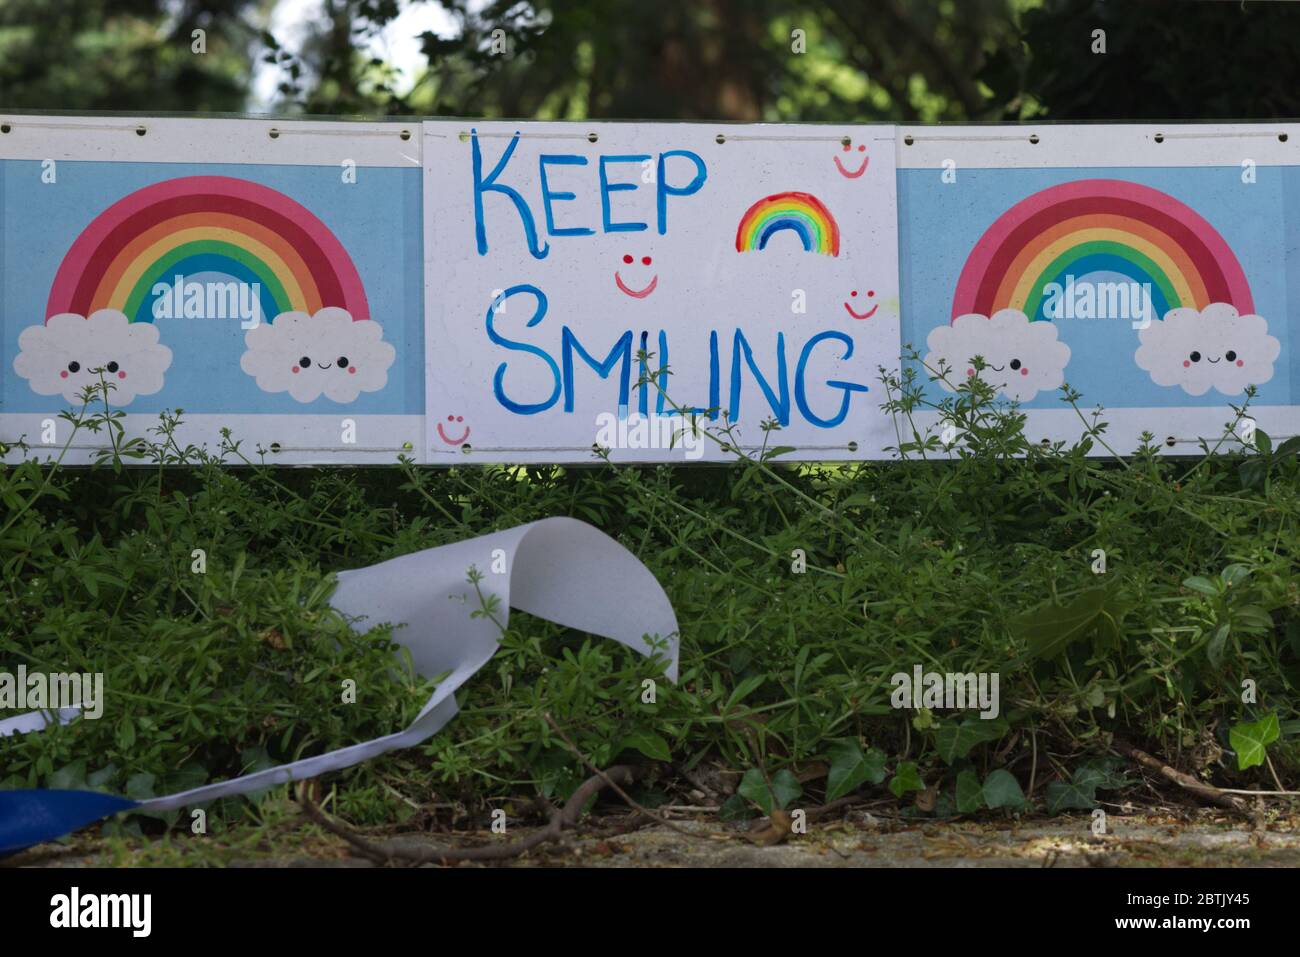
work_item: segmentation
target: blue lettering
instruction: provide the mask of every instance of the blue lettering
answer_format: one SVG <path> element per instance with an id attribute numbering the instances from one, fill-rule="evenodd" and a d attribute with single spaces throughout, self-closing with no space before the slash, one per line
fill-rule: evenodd
<path id="1" fill-rule="evenodd" d="M 528 205 L 521 195 L 512 187 L 496 182 L 513 154 L 519 142 L 519 132 L 514 135 L 502 156 L 486 179 L 482 175 L 482 156 L 477 131 L 471 129 L 473 179 L 477 250 L 480 255 L 486 255 L 488 248 L 484 218 L 483 195 L 488 192 L 497 192 L 509 197 L 520 216 L 529 250 L 534 258 L 543 259 L 549 254 L 549 245 L 539 245 L 534 220 Z"/>
<path id="2" fill-rule="evenodd" d="M 783 333 L 778 332 L 777 345 L 779 398 L 774 393 L 754 361 L 752 350 L 741 330 L 737 329 L 734 336 L 733 345 L 729 415 L 731 422 L 738 422 L 740 417 L 741 371 L 741 355 L 743 351 L 745 361 L 781 425 L 789 425 L 790 401 Z"/>
<path id="3" fill-rule="evenodd" d="M 620 183 L 610 184 L 608 180 L 607 163 L 640 163 L 650 159 L 650 155 L 621 155 L 609 156 L 601 155 L 599 165 L 600 186 L 601 192 L 603 229 L 606 233 L 617 232 L 631 232 L 644 231 L 649 227 L 644 222 L 627 222 L 615 223 L 611 221 L 611 213 L 610 194 L 619 191 L 634 191 L 639 187 L 634 183 Z"/>
<path id="4" fill-rule="evenodd" d="M 597 372 L 601 379 L 607 379 L 621 356 L 622 363 L 618 407 L 618 414 L 621 419 L 627 416 L 630 386 L 630 375 L 633 333 L 628 329 L 620 338 L 603 362 L 598 362 L 585 349 L 571 330 L 566 325 L 562 331 L 562 351 L 563 377 L 565 396 L 564 410 L 571 413 L 574 409 L 573 353 L 575 348 L 587 365 Z"/>
<path id="5" fill-rule="evenodd" d="M 523 352 L 537 356 L 545 360 L 553 377 L 554 387 L 549 399 L 539 403 L 518 403 L 508 398 L 504 391 L 504 378 L 508 363 L 502 362 L 496 371 L 493 381 L 494 394 L 501 405 L 511 412 L 523 415 L 536 414 L 553 406 L 560 396 L 561 386 L 560 370 L 552 357 L 541 348 L 507 339 L 494 330 L 494 321 L 497 308 L 516 293 L 530 293 L 537 299 L 537 307 L 533 316 L 526 324 L 530 328 L 541 322 L 548 309 L 548 297 L 538 288 L 530 284 L 519 284 L 507 289 L 490 305 L 486 315 L 486 325 L 488 337 L 493 343 L 509 350 Z"/>
<path id="6" fill-rule="evenodd" d="M 671 150 L 660 154 L 657 169 L 657 197 L 658 229 L 659 235 L 665 235 L 667 227 L 667 199 L 668 195 L 679 196 L 687 196 L 699 191 L 707 177 L 707 169 L 703 160 L 694 152 L 686 150 Z M 691 159 L 696 167 L 696 174 L 688 185 L 681 187 L 670 186 L 665 176 L 666 159 L 673 156 L 681 156 Z"/>
<path id="7" fill-rule="evenodd" d="M 587 227 L 578 227 L 556 228 L 554 220 L 553 201 L 572 201 L 577 197 L 571 192 L 552 192 L 549 187 L 546 164 L 570 166 L 587 166 L 587 158 L 576 155 L 540 155 L 539 160 L 539 172 L 542 200 L 545 211 L 548 235 L 555 236 L 577 236 L 594 235 L 594 230 Z"/>
<path id="8" fill-rule="evenodd" d="M 847 416 L 852 393 L 869 391 L 868 387 L 860 384 L 827 379 L 826 385 L 841 389 L 843 393 L 841 405 L 837 414 L 829 419 L 823 419 L 814 414 L 807 404 L 804 382 L 805 368 L 814 347 L 823 340 L 832 339 L 842 342 L 845 346 L 845 351 L 840 358 L 844 360 L 851 358 L 853 351 L 853 341 L 848 335 L 837 331 L 827 331 L 818 334 L 810 339 L 803 348 L 796 367 L 795 384 L 795 401 L 800 411 L 812 424 L 824 428 L 830 428 L 841 424 Z"/>

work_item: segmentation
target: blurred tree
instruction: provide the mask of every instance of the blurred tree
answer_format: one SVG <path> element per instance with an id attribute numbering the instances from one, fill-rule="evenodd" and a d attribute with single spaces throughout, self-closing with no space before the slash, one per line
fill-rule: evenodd
<path id="1" fill-rule="evenodd" d="M 156 112 L 246 110 L 255 60 L 272 64 L 280 78 L 278 110 L 327 114 L 429 114 L 561 119 L 587 118 L 845 121 L 947 121 L 1045 116 L 1053 119 L 1253 118 L 1300 115 L 1300 4 L 1159 2 L 1139 4 L 1097 0 L 656 0 L 318 0 L 303 43 L 291 50 L 254 24 L 268 22 L 277 0 L 0 0 L 0 107 Z M 437 4 L 459 26 L 453 37 L 421 36 L 428 67 L 413 88 L 402 84 L 394 66 L 365 51 L 407 6 Z M 205 29 L 206 54 L 191 52 L 194 29 Z M 1105 30 L 1105 53 L 1095 52 L 1097 30 Z"/>
<path id="2" fill-rule="evenodd" d="M 11 108 L 156 112 L 169 111 L 238 111 L 245 108 L 256 33 L 244 15 L 258 5 L 250 0 L 0 0 L 0 106 Z M 203 30 L 204 53 L 195 52 L 194 30 Z"/>
<path id="3" fill-rule="evenodd" d="M 430 70 L 410 99 L 419 108 L 432 113 L 557 118 L 780 120 L 929 120 L 998 115 L 1005 110 L 975 78 L 992 52 L 1017 40 L 1014 12 L 1025 0 L 833 0 L 815 4 L 774 0 L 662 0 L 653 4 L 604 4 L 581 0 L 538 0 L 526 6 L 514 0 L 442 0 L 462 26 L 454 39 L 423 36 Z"/>
<path id="4" fill-rule="evenodd" d="M 1300 116 L 1300 5 L 1289 3 L 1229 2 L 1174 2 L 1118 3 L 1099 0 L 1049 0 L 1023 16 L 1025 57 L 1021 68 L 1007 68 L 1017 57 L 996 61 L 985 75 L 998 100 L 1009 104 L 1008 115 L 1020 117 L 1022 105 L 1037 103 L 1050 119 L 1133 119 L 1233 120 Z M 1104 31 L 1104 53 L 1097 51 L 1097 30 Z M 1022 86 L 1028 97 L 1017 100 Z"/>

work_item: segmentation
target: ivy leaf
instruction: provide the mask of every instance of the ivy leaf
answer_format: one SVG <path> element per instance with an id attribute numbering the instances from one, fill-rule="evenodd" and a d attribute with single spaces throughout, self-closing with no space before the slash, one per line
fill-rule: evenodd
<path id="1" fill-rule="evenodd" d="M 751 806 L 740 794 L 732 794 L 719 810 L 719 815 L 722 820 L 733 822 L 748 820 L 754 816 Z"/>
<path id="2" fill-rule="evenodd" d="M 885 757 L 881 752 L 870 748 L 865 754 L 855 738 L 840 738 L 835 741 L 829 750 L 830 766 L 827 782 L 826 802 L 833 801 L 856 790 L 865 783 L 879 784 L 885 777 Z"/>
<path id="3" fill-rule="evenodd" d="M 773 804 L 772 794 L 760 770 L 756 768 L 751 768 L 745 773 L 740 784 L 737 789 L 737 793 L 755 804 L 767 815 L 772 814 Z"/>
<path id="4" fill-rule="evenodd" d="M 915 762 L 907 761 L 899 764 L 893 777 L 888 784 L 889 789 L 896 797 L 900 798 L 909 791 L 922 791 L 926 788 L 920 776 Z"/>
<path id="5" fill-rule="evenodd" d="M 987 807 L 994 809 L 1007 807 L 1020 810 L 1025 804 L 1025 796 L 1016 778 L 1006 769 L 996 769 L 987 776 L 983 785 L 983 799 Z"/>
<path id="6" fill-rule="evenodd" d="M 950 765 L 956 760 L 967 756 L 973 748 L 980 744 L 1001 739 L 1010 728 L 1005 718 L 989 719 L 968 718 L 959 723 L 949 722 L 939 727 L 935 733 L 936 747 L 942 759 Z"/>
<path id="7" fill-rule="evenodd" d="M 1053 781 L 1046 788 L 1046 806 L 1049 813 L 1055 815 L 1066 809 L 1091 810 L 1096 804 L 1095 792 L 1097 787 L 1095 781 L 1088 780 L 1083 782 L 1073 780 L 1069 782 Z"/>
<path id="8" fill-rule="evenodd" d="M 155 797 L 154 785 L 156 778 L 152 773 L 143 772 L 132 775 L 127 781 L 125 790 L 127 797 L 137 801 L 143 801 Z"/>
<path id="9" fill-rule="evenodd" d="M 803 794 L 802 787 L 795 776 L 787 769 L 783 769 L 772 776 L 772 789 L 777 807 L 784 809 Z"/>
<path id="10" fill-rule="evenodd" d="M 86 763 L 84 759 L 78 759 L 54 772 L 49 777 L 47 787 L 58 790 L 80 790 L 86 787 Z"/>
<path id="11" fill-rule="evenodd" d="M 983 791 L 976 773 L 968 769 L 959 773 L 956 782 L 956 805 L 958 812 L 965 814 L 974 812 L 984 805 Z"/>
<path id="12" fill-rule="evenodd" d="M 1229 734 L 1231 747 L 1237 754 L 1239 771 L 1263 764 L 1265 760 L 1265 750 L 1268 745 L 1276 741 L 1280 735 L 1279 721 L 1276 713 L 1270 713 L 1263 718 L 1253 723 L 1241 723 L 1232 727 Z"/>

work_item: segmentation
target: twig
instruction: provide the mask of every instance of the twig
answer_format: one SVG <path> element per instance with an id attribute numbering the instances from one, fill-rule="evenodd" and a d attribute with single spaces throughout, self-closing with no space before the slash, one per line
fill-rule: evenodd
<path id="1" fill-rule="evenodd" d="M 364 856 L 377 863 L 384 864 L 396 862 L 419 864 L 427 863 L 446 864 L 471 861 L 485 862 L 507 860 L 519 857 L 536 847 L 561 840 L 564 829 L 575 827 L 588 800 L 607 786 L 617 787 L 616 780 L 629 785 L 637 777 L 638 771 L 631 766 L 622 765 L 612 767 L 585 781 L 572 794 L 561 810 L 552 810 L 550 819 L 545 827 L 518 841 L 471 848 L 414 848 L 373 843 L 348 827 L 324 814 L 311 798 L 306 787 L 299 784 L 297 795 L 305 815 L 315 823 L 349 843 Z"/>
<path id="2" fill-rule="evenodd" d="M 1193 777 L 1175 769 L 1162 761 L 1116 738 L 1112 744 L 1119 753 L 1152 770 L 1203 800 L 1250 817 L 1246 801 L 1218 788 L 1200 781 Z"/>
<path id="3" fill-rule="evenodd" d="M 543 716 L 552 729 L 571 752 L 594 774 L 601 778 L 631 807 L 642 815 L 686 836 L 695 837 L 701 836 L 677 825 L 670 820 L 649 810 L 637 802 L 613 781 L 607 779 L 605 773 L 594 766 L 559 726 L 549 712 L 545 712 Z"/>

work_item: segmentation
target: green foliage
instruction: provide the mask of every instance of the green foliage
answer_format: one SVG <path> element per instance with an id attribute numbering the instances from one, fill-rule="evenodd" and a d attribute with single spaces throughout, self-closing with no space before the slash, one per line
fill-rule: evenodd
<path id="1" fill-rule="evenodd" d="M 460 693 L 461 715 L 433 740 L 335 776 L 338 805 L 360 822 L 393 821 L 428 800 L 478 802 L 484 794 L 564 798 L 589 772 L 543 719 L 549 713 L 597 767 L 628 760 L 689 770 L 705 761 L 748 774 L 728 816 L 800 800 L 810 806 L 885 784 L 899 798 L 935 781 L 945 810 L 1090 807 L 1115 774 L 1084 762 L 1118 733 L 1172 756 L 1241 716 L 1242 682 L 1249 678 L 1270 724 L 1233 730 L 1240 768 L 1211 767 L 1224 784 L 1257 785 L 1263 747 L 1280 773 L 1296 770 L 1300 662 L 1300 462 L 1274 453 L 1269 482 L 1242 489 L 1237 470 L 1258 448 L 1234 448 L 1234 430 L 1193 460 L 1164 457 L 1153 442 L 1126 460 L 1088 458 L 1083 451 L 1105 440 L 1102 418 L 1079 413 L 1090 433 L 1078 447 L 1046 446 L 1024 437 L 1020 413 L 996 402 L 977 378 L 939 403 L 960 434 L 951 451 L 915 420 L 927 401 L 908 375 L 881 383 L 900 436 L 896 463 L 782 465 L 776 429 L 769 447 L 719 467 L 511 467 L 278 469 L 231 437 L 214 456 L 176 441 L 177 413 L 164 415 L 152 436 L 129 439 L 112 407 L 67 414 L 76 441 L 108 447 L 99 466 L 77 469 L 33 461 L 0 467 L 0 668 L 105 672 L 105 717 L 0 740 L 4 788 L 75 782 L 108 790 L 165 793 L 404 728 L 441 676 L 413 676 L 382 627 L 360 635 L 328 607 L 332 573 L 559 513 L 593 522 L 647 562 L 671 597 L 682 629 L 680 682 L 663 682 L 660 665 L 617 645 L 514 613 L 493 662 Z M 919 664 L 938 672 L 1000 674 L 1000 716 L 890 708 L 890 676 Z M 258 811 L 252 802 L 226 801 L 221 812 L 230 821 Z M 340 705 L 342 680 L 357 681 L 358 704 Z M 739 446 L 741 435 L 726 423 L 713 439 Z M 655 703 L 642 702 L 644 679 L 658 679 Z M 792 573 L 792 550 L 805 550 L 807 572 Z M 1094 549 L 1108 553 L 1106 574 L 1093 574 Z M 206 574 L 192 571 L 196 548 L 206 551 Z"/>

